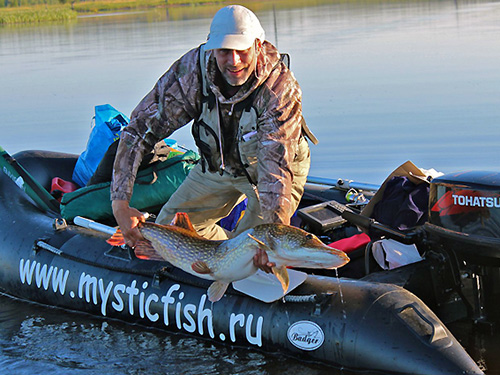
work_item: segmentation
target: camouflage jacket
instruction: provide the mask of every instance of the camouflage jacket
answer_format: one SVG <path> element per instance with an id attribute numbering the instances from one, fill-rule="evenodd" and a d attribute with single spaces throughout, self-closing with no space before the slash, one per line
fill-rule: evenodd
<path id="1" fill-rule="evenodd" d="M 237 105 L 250 97 L 252 106 L 257 113 L 256 156 L 257 163 L 251 174 L 257 183 L 264 221 L 289 223 L 291 199 L 292 164 L 298 157 L 298 143 L 306 129 L 302 119 L 301 90 L 293 75 L 281 61 L 279 53 L 272 44 L 265 42 L 258 58 L 255 76 L 248 80 L 234 96 L 228 99 L 223 96 L 214 82 L 217 70 L 216 63 L 210 51 L 207 51 L 206 66 L 200 66 L 200 47 L 191 50 L 174 63 L 132 112 L 130 124 L 122 131 L 121 139 L 115 161 L 111 191 L 111 200 L 130 200 L 138 167 L 144 155 L 149 152 L 158 141 L 171 135 L 175 130 L 200 117 L 205 98 L 202 91 L 202 76 L 206 76 L 209 90 L 214 94 L 219 106 L 224 130 L 237 127 L 244 109 Z M 229 140 L 223 149 L 228 171 L 237 175 L 241 170 L 241 166 L 238 162 L 236 140 Z M 205 74 L 201 75 L 201 69 L 205 69 Z"/>

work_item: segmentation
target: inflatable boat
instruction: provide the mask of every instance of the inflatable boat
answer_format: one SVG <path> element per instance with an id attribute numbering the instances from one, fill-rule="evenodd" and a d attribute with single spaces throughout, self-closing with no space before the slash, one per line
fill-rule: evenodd
<path id="1" fill-rule="evenodd" d="M 222 299 L 215 303 L 208 302 L 206 291 L 211 282 L 188 274 L 166 262 L 138 259 L 130 248 L 111 246 L 105 241 L 110 237 L 100 227 L 112 227 L 113 223 L 96 223 L 85 228 L 61 217 L 58 202 L 48 193 L 54 176 L 69 181 L 78 156 L 46 151 L 23 151 L 11 157 L 2 150 L 3 172 L 0 176 L 0 215 L 2 224 L 0 238 L 0 290 L 10 296 L 72 311 L 88 313 L 106 319 L 117 319 L 139 325 L 196 336 L 218 344 L 246 347 L 269 352 L 278 352 L 308 361 L 317 361 L 329 366 L 356 371 L 369 371 L 387 374 L 483 374 L 438 316 L 452 319 L 448 311 L 454 296 L 462 291 L 454 285 L 449 291 L 449 273 L 440 272 L 448 265 L 449 250 L 436 246 L 445 235 L 456 248 L 453 271 L 462 271 L 458 265 L 461 258 L 467 258 L 470 242 L 476 234 L 446 229 L 444 224 L 428 223 L 427 240 L 419 231 L 399 232 L 357 213 L 354 207 L 346 209 L 345 188 L 314 182 L 308 186 L 300 215 L 304 226 L 326 241 L 359 232 L 357 228 L 363 227 L 410 242 L 418 240 L 433 248 L 433 252 L 422 261 L 391 270 L 369 270 L 371 259 L 366 260 L 364 252 L 357 257 L 352 253 L 352 269 L 339 270 L 342 274 L 308 274 L 304 281 L 288 294 L 272 302 L 260 300 L 246 292 L 230 287 Z M 497 239 L 483 239 L 477 269 L 487 270 Z M 450 178 L 436 182 L 436 195 L 431 198 L 437 201 L 455 181 Z M 363 264 L 361 277 L 350 276 L 357 263 Z M 480 215 L 483 220 L 493 220 L 484 213 L 491 207 L 484 207 Z M 482 298 L 482 315 L 475 318 L 484 318 L 487 302 Z M 494 273 L 483 272 L 483 276 L 494 278 Z M 369 198 L 371 192 L 367 188 L 364 195 Z M 463 310 L 474 315 L 474 310 Z"/>

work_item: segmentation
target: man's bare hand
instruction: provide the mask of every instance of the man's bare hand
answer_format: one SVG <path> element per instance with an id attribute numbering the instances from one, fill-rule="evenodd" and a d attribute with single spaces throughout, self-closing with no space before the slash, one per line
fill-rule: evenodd
<path id="1" fill-rule="evenodd" d="M 269 259 L 267 254 L 264 249 L 259 248 L 253 258 L 253 262 L 256 267 L 267 273 L 271 273 L 272 272 L 272 268 L 276 266 L 277 265 L 273 262 L 269 262 Z"/>
<path id="2" fill-rule="evenodd" d="M 144 240 L 144 238 L 138 229 L 137 224 L 145 221 L 145 217 L 141 212 L 134 208 L 129 207 L 129 203 L 124 200 L 114 200 L 112 204 L 113 213 L 119 227 L 124 237 L 126 244 L 131 247 L 135 247 L 138 241 Z"/>

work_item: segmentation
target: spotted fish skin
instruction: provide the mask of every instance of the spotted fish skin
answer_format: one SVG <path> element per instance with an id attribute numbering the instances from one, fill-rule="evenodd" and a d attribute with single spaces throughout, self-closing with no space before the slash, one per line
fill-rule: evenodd
<path id="1" fill-rule="evenodd" d="M 230 240 L 209 240 L 202 237 L 193 232 L 180 227 L 170 225 L 166 226 L 152 223 L 140 223 L 138 227 L 142 235 L 149 241 L 156 252 L 165 260 L 189 273 L 205 279 L 229 282 L 245 278 L 258 271 L 253 265 L 253 257 L 258 248 L 258 244 L 251 240 L 241 241 L 237 238 Z M 193 270 L 192 265 L 197 262 L 203 262 L 211 272 L 205 273 L 200 273 Z"/>
<path id="2" fill-rule="evenodd" d="M 345 265 L 349 260 L 346 254 L 323 244 L 316 236 L 298 228 L 281 224 L 262 224 L 246 231 L 234 238 L 226 240 L 208 240 L 200 236 L 192 230 L 172 225 L 167 226 L 145 222 L 138 225 L 141 234 L 150 242 L 153 249 L 165 260 L 191 274 L 210 280 L 214 280 L 208 291 L 209 300 L 214 302 L 220 299 L 231 282 L 243 279 L 254 274 L 257 270 L 253 263 L 253 258 L 259 248 L 263 249 L 267 252 L 270 262 L 275 262 L 276 266 L 273 271 L 283 285 L 284 292 L 288 287 L 288 275 L 285 266 L 291 266 L 305 268 L 336 268 Z"/>
<path id="3" fill-rule="evenodd" d="M 224 241 L 207 240 L 193 232 L 180 227 L 170 225 L 166 226 L 147 222 L 138 224 L 139 231 L 151 244 L 154 249 L 162 258 L 185 271 L 197 276 L 208 279 L 215 280 L 213 276 L 209 274 L 201 274 L 194 271 L 191 267 L 193 263 L 201 261 L 206 263 L 213 273 L 218 268 L 217 264 L 233 257 L 225 250 Z"/>

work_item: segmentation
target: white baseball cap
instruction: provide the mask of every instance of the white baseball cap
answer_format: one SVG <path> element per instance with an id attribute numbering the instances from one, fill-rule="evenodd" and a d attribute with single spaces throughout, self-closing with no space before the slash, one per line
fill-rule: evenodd
<path id="1" fill-rule="evenodd" d="M 210 32 L 205 47 L 207 50 L 214 49 L 224 49 L 245 50 L 251 47 L 257 38 L 263 42 L 265 39 L 265 33 L 258 19 L 254 13 L 248 9 L 240 5 L 231 5 L 220 9 L 215 15 L 210 26 Z"/>

